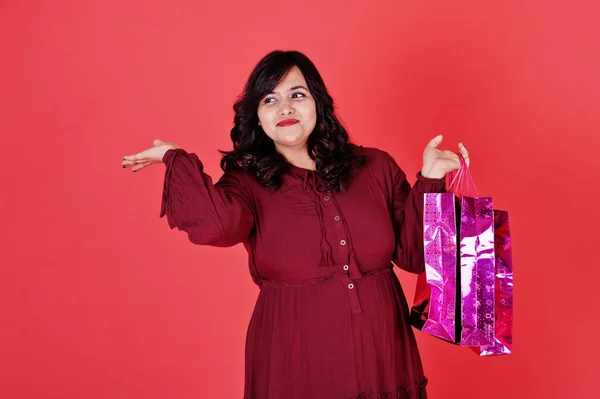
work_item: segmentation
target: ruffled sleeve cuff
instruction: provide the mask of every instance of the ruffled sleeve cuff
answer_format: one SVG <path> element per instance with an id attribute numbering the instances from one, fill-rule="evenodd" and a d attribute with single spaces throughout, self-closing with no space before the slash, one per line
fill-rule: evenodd
<path id="1" fill-rule="evenodd" d="M 180 148 L 175 148 L 177 149 L 171 149 L 167 150 L 163 156 L 162 161 L 164 163 L 168 165 L 169 165 L 173 157 L 175 156 L 176 152 L 185 152 L 186 151 Z"/>
<path id="2" fill-rule="evenodd" d="M 430 178 L 422 176 L 420 170 L 417 174 L 417 182 L 423 187 L 423 192 L 434 193 L 441 193 L 446 192 L 446 177 L 438 178 Z"/>
<path id="3" fill-rule="evenodd" d="M 191 176 L 196 176 L 199 171 L 199 176 L 203 176 L 203 164 L 194 154 L 190 154 L 182 148 L 168 149 L 163 156 L 162 161 L 165 165 L 165 173 L 163 183 L 163 192 L 159 217 L 161 218 L 166 215 L 170 227 L 181 226 L 181 221 L 177 220 L 172 210 L 174 197 L 181 203 L 185 202 L 184 200 L 187 183 L 191 180 Z"/>

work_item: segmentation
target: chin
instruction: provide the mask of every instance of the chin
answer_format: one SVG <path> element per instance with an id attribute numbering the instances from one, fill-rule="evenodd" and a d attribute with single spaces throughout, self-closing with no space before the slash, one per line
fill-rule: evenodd
<path id="1" fill-rule="evenodd" d="M 296 135 L 292 136 L 280 137 L 280 142 L 287 144 L 297 144 L 307 140 L 307 137 L 300 136 Z"/>
<path id="2" fill-rule="evenodd" d="M 282 139 L 284 140 L 279 140 L 278 143 L 279 145 L 291 147 L 296 147 L 302 145 L 306 145 L 307 140 L 303 139 L 298 139 L 290 140 Z"/>

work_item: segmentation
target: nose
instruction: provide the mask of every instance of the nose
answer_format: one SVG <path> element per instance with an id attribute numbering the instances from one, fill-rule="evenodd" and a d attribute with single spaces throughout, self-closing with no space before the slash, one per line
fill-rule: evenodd
<path id="1" fill-rule="evenodd" d="M 295 111 L 291 101 L 289 99 L 285 99 L 280 102 L 281 106 L 280 113 L 282 115 L 289 115 L 294 113 Z"/>

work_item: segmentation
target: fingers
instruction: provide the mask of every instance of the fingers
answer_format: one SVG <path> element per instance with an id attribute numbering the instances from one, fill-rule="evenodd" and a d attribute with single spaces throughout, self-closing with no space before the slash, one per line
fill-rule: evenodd
<path id="1" fill-rule="evenodd" d="M 166 143 L 161 140 L 157 139 L 153 141 L 153 147 L 150 148 L 136 154 L 124 156 L 121 164 L 123 168 L 132 167 L 134 172 L 142 169 L 150 164 L 158 162 L 157 151 L 156 147 L 164 146 L 172 143 Z"/>
<path id="2" fill-rule="evenodd" d="M 148 149 L 133 155 L 128 155 L 123 157 L 124 161 L 141 162 L 146 162 L 150 161 L 149 153 L 152 149 Z M 158 142 L 163 143 L 159 141 L 161 140 L 155 140 L 154 142 L 156 147 L 156 143 Z"/>
<path id="3" fill-rule="evenodd" d="M 136 165 L 132 168 L 132 172 L 136 172 L 152 164 L 152 162 L 144 162 L 146 163 L 141 163 Z"/>
<path id="4" fill-rule="evenodd" d="M 144 160 L 130 160 L 132 161 L 124 160 L 122 162 L 122 168 L 134 166 L 140 164 L 147 163 L 150 161 L 146 159 Z"/>
<path id="5" fill-rule="evenodd" d="M 150 162 L 151 160 L 148 158 L 142 155 L 138 154 L 130 156 L 126 156 L 123 158 L 122 165 L 124 167 L 133 166 L 138 164 Z"/>
<path id="6" fill-rule="evenodd" d="M 129 155 L 124 157 L 122 163 L 122 167 L 124 168 L 130 166 L 134 166 L 139 164 L 143 164 L 151 162 L 151 159 L 146 155 L 146 151 L 133 155 Z"/>
<path id="7" fill-rule="evenodd" d="M 123 161 L 122 164 L 122 168 L 132 167 L 132 171 L 136 171 L 141 169 L 154 163 L 149 160 L 144 160 L 146 161 Z"/>
<path id="8" fill-rule="evenodd" d="M 460 153 L 463 157 L 464 158 L 467 165 L 468 167 L 470 164 L 469 153 L 463 143 L 459 143 L 458 147 Z"/>
<path id="9" fill-rule="evenodd" d="M 133 161 L 144 162 L 149 161 L 149 157 L 148 154 L 151 149 L 148 149 L 133 155 L 128 155 L 123 158 L 126 161 Z M 153 145 L 154 147 L 166 144 L 160 140 L 158 140 L 158 139 L 153 141 Z"/>
<path id="10" fill-rule="evenodd" d="M 430 140 L 426 147 L 433 148 L 437 148 L 437 146 L 441 143 L 443 139 L 443 135 L 439 135 Z"/>
<path id="11" fill-rule="evenodd" d="M 147 160 L 148 157 L 145 151 L 133 155 L 128 155 L 123 158 L 126 161 L 142 161 Z"/>

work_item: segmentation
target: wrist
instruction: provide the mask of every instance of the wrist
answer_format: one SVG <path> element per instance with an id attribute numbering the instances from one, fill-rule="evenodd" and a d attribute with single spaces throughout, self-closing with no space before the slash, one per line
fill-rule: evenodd
<path id="1" fill-rule="evenodd" d="M 431 179 L 440 179 L 444 177 L 445 177 L 446 173 L 433 168 L 427 168 L 423 167 L 421 170 L 421 176 Z"/>
<path id="2" fill-rule="evenodd" d="M 165 160 L 167 153 L 171 150 L 175 150 L 179 147 L 174 146 L 171 146 L 167 147 L 160 158 L 161 160 L 161 162 L 165 162 Z"/>

